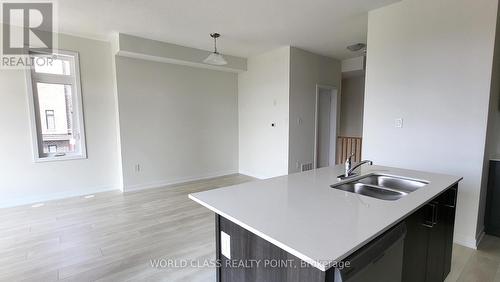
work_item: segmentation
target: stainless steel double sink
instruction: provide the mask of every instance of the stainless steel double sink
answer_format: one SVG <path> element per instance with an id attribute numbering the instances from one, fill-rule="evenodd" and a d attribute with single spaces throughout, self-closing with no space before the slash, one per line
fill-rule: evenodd
<path id="1" fill-rule="evenodd" d="M 383 200 L 393 201 L 397 200 L 422 187 L 423 187 L 429 183 L 428 181 L 412 179 L 404 177 L 380 174 L 369 174 L 369 175 L 358 177 L 348 182 L 344 182 L 332 185 L 331 186 L 332 188 L 340 190 L 358 194 Z"/>

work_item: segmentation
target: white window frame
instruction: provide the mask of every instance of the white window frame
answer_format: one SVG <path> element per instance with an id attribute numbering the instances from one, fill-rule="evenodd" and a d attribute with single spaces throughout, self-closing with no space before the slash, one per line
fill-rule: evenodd
<path id="1" fill-rule="evenodd" d="M 53 110 L 45 110 L 45 116 L 46 126 L 47 130 L 54 130 L 55 128 L 55 111 Z M 52 124 L 54 128 L 49 128 L 49 117 L 48 112 L 52 112 L 50 116 L 52 119 Z"/>
<path id="2" fill-rule="evenodd" d="M 74 58 L 74 64 L 69 65 L 74 74 L 67 76 L 67 81 L 63 75 L 43 74 L 37 73 L 35 78 L 32 73 L 32 68 L 26 68 L 26 75 L 28 102 L 30 121 L 34 162 L 44 162 L 70 160 L 87 159 L 87 155 L 83 109 L 83 104 L 81 87 L 79 55 L 78 52 L 62 50 L 53 50 L 52 55 L 64 57 L 65 56 L 70 56 Z M 43 83 L 67 84 L 72 86 L 71 88 L 72 92 L 74 116 L 78 119 L 74 124 L 74 133 L 77 137 L 79 151 L 71 153 L 67 153 L 63 154 L 59 153 L 43 153 L 42 129 L 43 125 L 40 119 L 40 114 L 38 108 L 38 96 L 34 87 L 34 79 Z M 48 55 L 39 52 L 33 52 L 33 54 L 37 54 Z"/>

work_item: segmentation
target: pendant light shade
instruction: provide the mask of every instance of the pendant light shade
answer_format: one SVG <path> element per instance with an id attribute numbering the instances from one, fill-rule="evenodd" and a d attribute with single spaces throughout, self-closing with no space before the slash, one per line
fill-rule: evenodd
<path id="1" fill-rule="evenodd" d="M 219 36 L 220 38 L 220 34 L 216 33 L 213 33 L 209 35 L 214 39 L 214 52 L 210 53 L 210 54 L 203 62 L 207 64 L 216 65 L 225 65 L 228 63 L 227 62 L 224 58 L 217 50 L 217 46 L 216 41 Z"/>
<path id="2" fill-rule="evenodd" d="M 212 52 L 204 61 L 204 63 L 214 65 L 226 65 L 227 63 L 227 62 L 221 54 L 216 52 Z"/>

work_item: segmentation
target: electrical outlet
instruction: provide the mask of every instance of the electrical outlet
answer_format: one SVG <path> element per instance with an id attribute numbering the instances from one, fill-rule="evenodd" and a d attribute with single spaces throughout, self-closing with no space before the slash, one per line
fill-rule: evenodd
<path id="1" fill-rule="evenodd" d="M 141 172 L 141 165 L 139 164 L 135 164 L 134 169 L 135 172 L 137 173 Z"/>
<path id="2" fill-rule="evenodd" d="M 395 121 L 395 128 L 403 128 L 403 119 L 401 118 L 396 118 Z"/>
<path id="3" fill-rule="evenodd" d="M 221 232 L 221 237 L 220 235 L 221 245 L 221 252 L 227 259 L 231 259 L 230 244 L 230 236 L 226 233 L 222 231 Z"/>

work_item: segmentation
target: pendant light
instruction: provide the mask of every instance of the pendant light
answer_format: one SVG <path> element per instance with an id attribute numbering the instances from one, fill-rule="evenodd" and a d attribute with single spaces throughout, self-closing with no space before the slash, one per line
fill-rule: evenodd
<path id="1" fill-rule="evenodd" d="M 225 65 L 228 63 L 227 62 L 224 58 L 217 50 L 217 38 L 221 37 L 220 36 L 220 34 L 216 33 L 211 33 L 210 35 L 214 40 L 214 52 L 210 53 L 210 54 L 203 62 L 207 64 L 216 65 Z"/>

